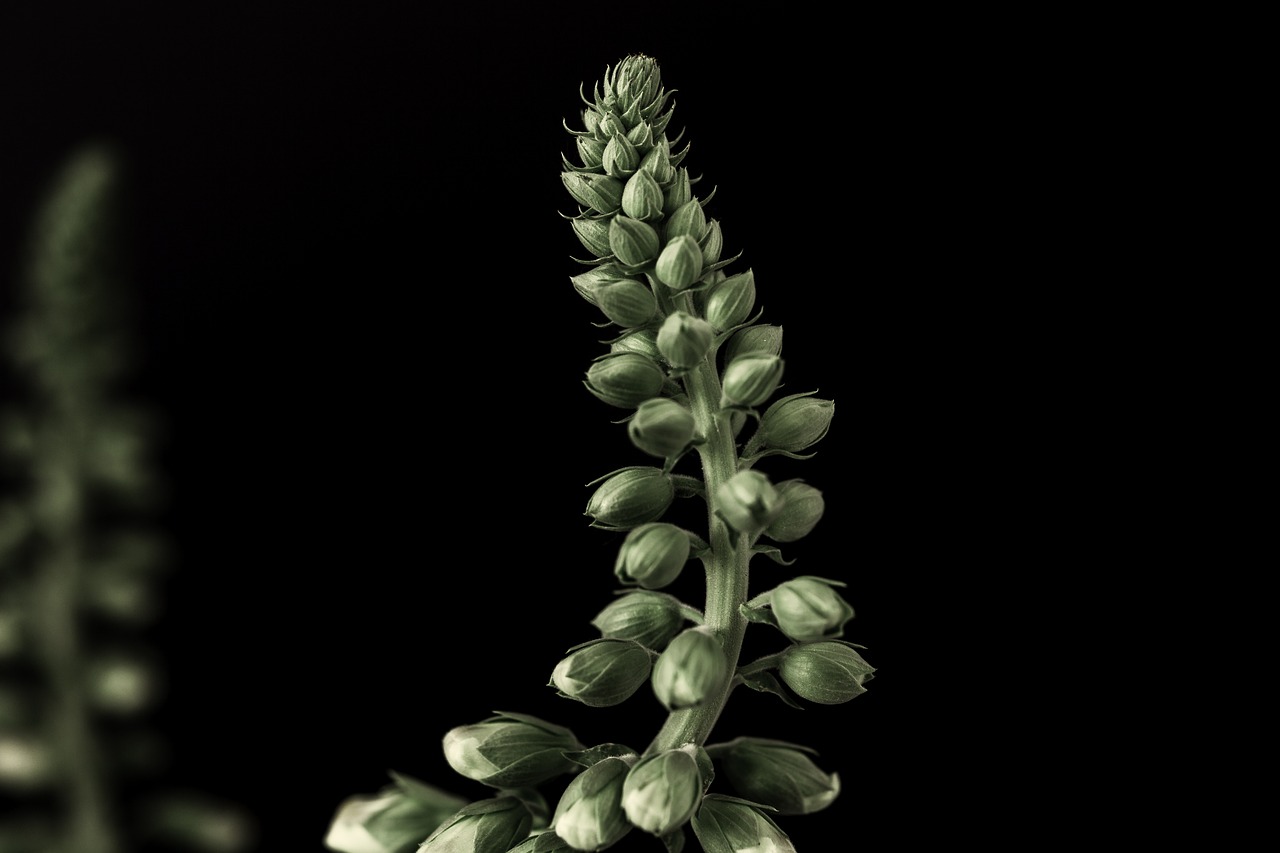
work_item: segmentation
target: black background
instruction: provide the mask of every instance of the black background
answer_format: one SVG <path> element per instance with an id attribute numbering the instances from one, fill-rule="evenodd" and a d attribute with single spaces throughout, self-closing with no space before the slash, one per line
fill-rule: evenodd
<path id="1" fill-rule="evenodd" d="M 1042 193 L 1080 167 L 1057 156 L 1065 135 L 1044 104 L 1071 107 L 1057 77 L 1036 67 L 1037 29 L 1019 47 L 987 39 L 983 20 L 873 17 L 709 5 L 581 3 L 562 8 L 276 7 L 6 11 L 0 201 L 5 272 L 16 270 L 26 220 L 60 161 L 85 140 L 108 139 L 126 156 L 135 280 L 141 298 L 142 388 L 169 424 L 160 457 L 171 494 L 164 513 L 179 555 L 156 634 L 169 669 L 160 721 L 172 744 L 171 778 L 244 804 L 257 818 L 263 851 L 317 850 L 335 805 L 348 794 L 378 790 L 391 768 L 477 798 L 485 791 L 451 774 L 438 748 L 445 729 L 509 709 L 571 725 L 585 742 L 647 742 L 662 711 L 646 692 L 615 709 L 588 709 L 554 695 L 546 680 L 565 649 L 594 635 L 588 622 L 612 596 L 615 536 L 586 526 L 587 482 L 625 464 L 648 464 L 579 379 L 607 333 L 568 283 L 583 252 L 561 214 L 573 210 L 559 177 L 585 89 L 630 51 L 655 56 L 676 104 L 671 131 L 687 130 L 688 165 L 739 263 L 754 270 L 764 321 L 783 325 L 788 391 L 815 390 L 837 402 L 834 426 L 811 461 L 762 463 L 772 477 L 801 476 L 824 491 L 828 513 L 813 535 L 792 546 L 793 568 L 753 562 L 753 590 L 801 572 L 844 580 L 857 616 L 845 633 L 880 670 L 868 693 L 848 705 L 791 710 L 774 697 L 739 691 L 718 731 L 803 741 L 843 778 L 844 794 L 828 812 L 784 821 L 801 850 L 820 851 L 831 833 L 903 838 L 934 833 L 996 759 L 992 739 L 1018 716 L 1014 706 L 981 698 L 993 675 L 989 587 L 1023 608 L 1028 563 L 1060 567 L 1074 546 L 1035 496 L 1048 429 L 1076 416 L 1046 399 L 1045 386 L 1072 393 L 1056 355 L 1039 349 L 1071 304 L 1060 288 L 1079 264 Z"/>

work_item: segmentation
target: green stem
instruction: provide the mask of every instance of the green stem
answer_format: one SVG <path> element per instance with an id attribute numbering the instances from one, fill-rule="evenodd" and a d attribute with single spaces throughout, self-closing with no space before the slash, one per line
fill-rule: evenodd
<path id="1" fill-rule="evenodd" d="M 686 374 L 684 384 L 697 427 L 707 440 L 696 448 L 701 459 L 706 496 L 710 553 L 704 560 L 706 579 L 706 598 L 703 624 L 720 639 L 732 673 L 740 654 L 747 624 L 739 609 L 747 597 L 750 552 L 745 537 L 732 530 L 716 513 L 716 495 L 721 484 L 738 472 L 738 456 L 730 415 L 720 410 L 720 385 L 714 348 L 701 363 Z M 688 743 L 704 744 L 719 718 L 736 683 L 734 678 L 726 678 L 720 693 L 697 707 L 672 711 L 645 754 L 676 748 Z M 692 302 L 688 294 L 682 294 L 680 309 L 692 312 Z"/>

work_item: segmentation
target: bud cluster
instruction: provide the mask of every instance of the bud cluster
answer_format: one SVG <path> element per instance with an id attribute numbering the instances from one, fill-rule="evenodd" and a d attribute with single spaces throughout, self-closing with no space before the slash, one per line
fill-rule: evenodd
<path id="1" fill-rule="evenodd" d="M 839 705 L 861 694 L 875 671 L 842 635 L 855 611 L 838 591 L 844 582 L 806 575 L 775 583 L 767 591 L 747 598 L 748 562 L 760 552 L 787 566 L 778 549 L 813 533 L 826 511 L 823 491 L 801 478 L 774 480 L 756 464 L 774 454 L 806 460 L 829 432 L 835 403 L 810 391 L 776 398 L 784 377 L 781 326 L 760 322 L 755 271 L 728 272 L 720 223 L 708 215 L 684 161 L 689 147 L 677 149 L 667 134 L 672 108 L 655 59 L 633 54 L 608 70 L 581 112 L 582 129 L 571 129 L 577 161 L 563 157 L 562 183 L 578 209 L 565 217 L 586 256 L 575 258 L 588 269 L 570 277 L 573 288 L 617 333 L 585 368 L 584 387 L 608 408 L 624 410 L 625 437 L 642 458 L 589 482 L 588 525 L 620 537 L 613 569 L 618 595 L 589 622 L 598 634 L 566 650 L 546 681 L 558 696 L 595 708 L 651 701 L 667 713 L 667 721 L 643 750 L 613 742 L 585 746 L 573 732 L 537 718 L 508 712 L 447 732 L 442 745 L 449 765 L 465 778 L 492 787 L 493 796 L 463 807 L 433 831 L 420 850 L 477 853 L 541 853 L 606 850 L 632 832 L 648 834 L 669 851 L 681 850 L 689 830 L 708 853 L 796 849 L 772 816 L 805 815 L 827 808 L 840 793 L 839 777 L 818 767 L 812 749 L 780 739 L 751 736 L 706 746 L 723 706 L 738 685 L 776 694 L 789 704 Z M 750 624 L 771 625 L 782 648 L 750 663 L 739 662 L 745 632 Z M 699 499 L 705 506 L 705 530 L 666 518 L 677 499 Z M 700 610 L 675 595 L 696 580 L 690 564 L 700 564 L 707 594 Z M 541 792 L 567 776 L 553 804 Z M 701 465 L 688 474 L 678 469 L 691 459 Z"/>

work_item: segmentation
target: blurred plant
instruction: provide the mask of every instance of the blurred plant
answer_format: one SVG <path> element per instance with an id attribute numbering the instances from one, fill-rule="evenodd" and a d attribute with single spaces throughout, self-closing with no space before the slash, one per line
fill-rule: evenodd
<path id="1" fill-rule="evenodd" d="M 685 848 L 688 827 L 705 853 L 784 853 L 795 848 L 774 817 L 810 814 L 830 806 L 840 792 L 839 776 L 819 768 L 812 749 L 785 739 L 754 737 L 708 742 L 731 694 L 739 685 L 778 696 L 790 706 L 843 704 L 864 693 L 874 670 L 843 634 L 855 611 L 841 595 L 842 581 L 805 575 L 749 596 L 749 563 L 757 554 L 788 567 L 779 547 L 811 533 L 826 511 L 822 492 L 801 478 L 775 482 L 755 466 L 773 455 L 805 461 L 829 430 L 835 403 L 807 391 L 775 399 L 784 372 L 781 326 L 760 323 L 753 270 L 728 274 L 720 223 L 707 217 L 691 176 L 667 131 L 672 112 L 655 59 L 633 54 L 606 71 L 581 114 L 584 129 L 572 130 L 579 162 L 564 158 L 563 184 L 579 209 L 566 219 L 589 256 L 571 284 L 603 316 L 598 326 L 617 332 L 585 371 L 585 388 L 603 403 L 624 412 L 627 438 L 654 463 L 621 467 L 595 480 L 585 513 L 593 527 L 623 535 L 613 572 L 623 589 L 590 623 L 600 634 L 566 651 L 547 682 L 559 695 L 592 707 L 612 707 L 632 699 L 647 683 L 668 717 L 643 750 L 619 743 L 583 744 L 569 728 L 510 711 L 448 731 L 443 738 L 444 757 L 461 776 L 493 788 L 493 795 L 450 812 L 451 793 L 419 785 L 384 794 L 373 802 L 399 803 L 422 820 L 389 825 L 381 810 L 349 800 L 337 811 L 325 844 L 344 853 L 545 853 L 563 850 L 603 851 L 633 833 L 672 853 Z M 671 594 L 689 561 L 699 560 L 705 572 L 705 606 L 697 609 Z M 775 630 L 781 649 L 742 663 L 746 630 L 752 623 Z M 677 500 L 698 499 L 706 505 L 704 534 L 664 519 Z M 544 794 L 550 785 L 559 789 L 554 808 Z M 685 474 L 686 460 L 697 460 L 701 469 Z M 368 832 L 351 831 L 364 814 Z"/>
<path id="2" fill-rule="evenodd" d="M 146 631 L 163 609 L 160 583 L 170 563 L 170 544 L 156 521 L 165 493 L 152 453 L 161 427 L 154 411 L 131 399 L 136 337 L 122 226 L 127 225 L 120 158 L 108 145 L 92 144 L 73 152 L 49 188 L 36 214 L 11 316 L 4 318 L 4 346 L 10 361 L 0 421 L 0 723 L 0 789 L 15 805 L 0 823 L 0 849 L 6 853 L 133 853 L 147 845 L 205 853 L 235 853 L 249 848 L 253 823 L 237 806 L 199 792 L 176 790 L 161 777 L 168 748 L 153 715 L 163 696 L 162 667 Z"/>

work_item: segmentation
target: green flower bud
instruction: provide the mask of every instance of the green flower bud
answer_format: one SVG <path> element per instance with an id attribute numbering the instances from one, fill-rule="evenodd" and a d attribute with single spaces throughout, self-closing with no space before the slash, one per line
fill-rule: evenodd
<path id="1" fill-rule="evenodd" d="M 612 846 L 632 829 L 622 805 L 622 793 L 625 780 L 632 764 L 624 757 L 606 757 L 587 768 L 571 780 L 558 801 L 551 823 L 556 835 L 568 842 L 573 849 L 583 851 L 600 851 Z"/>
<path id="2" fill-rule="evenodd" d="M 717 795 L 707 795 L 697 812 L 691 819 L 691 827 L 704 853 L 791 853 L 796 853 L 796 849 L 789 838 L 767 814 L 750 803 Z"/>
<path id="3" fill-rule="evenodd" d="M 668 711 L 697 706 L 717 695 L 729 676 L 729 662 L 719 640 L 708 629 L 698 626 L 686 629 L 671 640 L 654 665 L 652 675 L 653 689 L 659 700 Z"/>
<path id="4" fill-rule="evenodd" d="M 703 319 L 682 311 L 675 311 L 667 316 L 657 333 L 657 345 L 667 363 L 676 368 L 692 368 L 704 360 L 714 341 L 715 333 L 711 325 Z"/>
<path id="5" fill-rule="evenodd" d="M 709 265 L 717 263 L 720 259 L 723 248 L 723 237 L 721 227 L 718 220 L 713 219 L 708 222 L 705 234 L 699 241 L 699 246 L 705 263 Z"/>
<path id="6" fill-rule="evenodd" d="M 691 183 L 687 169 L 682 167 L 675 170 L 675 177 L 664 192 L 664 214 L 670 216 L 678 209 L 693 198 Z"/>
<path id="7" fill-rule="evenodd" d="M 639 166 L 640 170 L 649 172 L 660 185 L 664 185 L 671 181 L 674 175 L 674 170 L 670 162 L 670 147 L 666 138 L 662 137 L 643 157 Z M 665 210 L 665 192 L 662 199 Z"/>
<path id="8" fill-rule="evenodd" d="M 412 778 L 393 774 L 397 784 L 383 788 L 377 795 L 359 795 L 347 798 L 339 805 L 323 842 L 327 849 L 341 853 L 410 853 L 417 850 L 422 841 L 467 803 L 465 799 L 440 790 Z"/>
<path id="9" fill-rule="evenodd" d="M 647 832 L 660 836 L 673 832 L 685 824 L 697 809 L 702 799 L 704 787 L 696 756 L 696 748 L 691 744 L 683 748 L 667 750 L 641 759 L 633 766 L 625 777 L 622 793 L 622 804 L 628 820 L 634 825 Z"/>
<path id="10" fill-rule="evenodd" d="M 613 217 L 609 227 L 609 240 L 612 251 L 619 261 L 631 267 L 640 266 L 653 260 L 658 255 L 659 239 L 655 228 L 644 221 L 620 214 Z"/>
<path id="11" fill-rule="evenodd" d="M 750 535 L 759 533 L 769 526 L 781 511 L 783 502 L 782 496 L 764 473 L 753 469 L 747 469 L 736 474 L 722 484 L 716 494 L 717 511 L 726 522 L 737 531 Z"/>
<path id="12" fill-rule="evenodd" d="M 784 652 L 778 671 L 784 683 L 801 697 L 821 705 L 834 705 L 849 701 L 865 692 L 864 683 L 872 679 L 875 670 L 861 657 L 852 644 L 837 640 L 823 640 L 791 646 Z"/>
<path id="13" fill-rule="evenodd" d="M 760 324 L 741 329 L 734 333 L 726 343 L 724 351 L 724 363 L 728 365 L 741 356 L 749 354 L 764 354 L 779 355 L 782 347 L 783 330 L 781 326 Z"/>
<path id="14" fill-rule="evenodd" d="M 695 418 L 688 408 L 669 398 L 657 397 L 641 402 L 628 424 L 628 436 L 634 445 L 647 454 L 665 459 L 683 451 L 693 439 L 696 432 Z"/>
<path id="15" fill-rule="evenodd" d="M 770 607 L 780 629 L 791 639 L 802 642 L 816 641 L 840 636 L 844 626 L 855 615 L 852 606 L 836 592 L 831 583 L 817 578 L 801 577 L 784 582 L 774 589 L 770 598 Z"/>
<path id="16" fill-rule="evenodd" d="M 712 288 L 707 297 L 705 313 L 706 318 L 717 331 L 724 331 L 746 321 L 755 304 L 756 290 L 752 269 L 727 277 Z"/>
<path id="17" fill-rule="evenodd" d="M 696 199 L 690 199 L 671 214 L 666 221 L 664 231 L 666 239 L 670 241 L 679 236 L 686 235 L 692 237 L 696 241 L 701 239 L 705 234 L 707 226 L 707 220 L 700 201 Z M 698 259 L 701 261 L 701 252 Z"/>
<path id="18" fill-rule="evenodd" d="M 597 132 L 607 139 L 620 135 L 625 135 L 627 130 L 626 124 L 622 117 L 616 113 L 612 112 L 602 113 L 598 126 Z"/>
<path id="19" fill-rule="evenodd" d="M 796 478 L 778 483 L 777 489 L 782 498 L 783 504 L 781 510 L 764 531 L 765 536 L 777 542 L 791 542 L 799 540 L 810 533 L 824 514 L 825 504 L 821 491 Z"/>
<path id="20" fill-rule="evenodd" d="M 627 134 L 627 139 L 636 147 L 638 151 L 647 151 L 652 147 L 653 139 L 652 127 L 647 122 L 637 118 L 636 122 L 630 129 Z"/>
<path id="21" fill-rule="evenodd" d="M 722 769 L 729 782 L 744 799 L 776 809 L 778 814 L 787 815 L 810 814 L 824 809 L 834 801 L 841 789 L 838 774 L 823 772 L 811 758 L 813 750 L 782 741 L 748 737 L 740 737 L 731 742 L 721 754 Z"/>
<path id="22" fill-rule="evenodd" d="M 570 730 L 527 715 L 501 712 L 481 722 L 452 728 L 443 738 L 443 747 L 446 760 L 453 769 L 463 776 L 493 787 L 517 787 L 535 785 L 574 769 L 575 765 L 563 753 L 584 748 Z"/>
<path id="23" fill-rule="evenodd" d="M 569 277 L 576 292 L 592 305 L 598 305 L 598 291 L 604 285 L 622 279 L 627 278 L 627 274 L 614 264 L 600 264 L 583 273 Z"/>
<path id="24" fill-rule="evenodd" d="M 834 415 L 834 401 L 813 397 L 813 391 L 784 397 L 771 404 L 762 417 L 759 429 L 762 442 L 765 447 L 791 452 L 803 451 L 826 436 Z"/>
<path id="25" fill-rule="evenodd" d="M 603 157 L 607 144 L 604 140 L 596 138 L 588 134 L 578 134 L 575 140 L 578 152 L 583 166 L 589 169 L 599 168 L 603 162 Z"/>
<path id="26" fill-rule="evenodd" d="M 652 106 L 661 93 L 661 79 L 659 65 L 653 58 L 642 54 L 631 54 L 615 66 L 611 73 L 607 72 L 602 81 L 606 97 L 613 96 L 624 111 L 636 104 L 643 110 Z"/>
<path id="27" fill-rule="evenodd" d="M 766 402 L 776 390 L 783 374 L 784 363 L 780 356 L 761 353 L 750 353 L 735 357 L 723 371 L 721 406 L 756 407 Z"/>
<path id="28" fill-rule="evenodd" d="M 635 172 L 626 182 L 622 198 L 622 209 L 624 214 L 635 219 L 651 222 L 662 218 L 663 192 L 656 179 L 647 171 L 641 170 Z"/>
<path id="29" fill-rule="evenodd" d="M 633 640 L 649 649 L 661 650 L 680 632 L 685 620 L 679 601 L 670 595 L 646 591 L 634 591 L 621 596 L 600 611 L 591 624 L 601 632 L 602 636 Z"/>
<path id="30" fill-rule="evenodd" d="M 625 179 L 632 175 L 638 167 L 642 156 L 634 144 L 624 135 L 618 135 L 610 138 L 605 146 L 601 159 L 601 164 L 606 174 L 619 179 Z M 624 208 L 625 206 L 625 189 L 624 191 Z"/>
<path id="31" fill-rule="evenodd" d="M 593 256 L 600 258 L 611 256 L 612 252 L 609 242 L 609 220 L 602 218 L 577 217 L 571 221 L 571 225 L 580 242 Z"/>
<path id="32" fill-rule="evenodd" d="M 663 249 L 656 262 L 654 271 L 659 280 L 673 291 L 680 291 L 687 288 L 696 281 L 701 274 L 704 262 L 703 252 L 694 238 L 688 235 L 678 235 L 670 240 Z"/>
<path id="33" fill-rule="evenodd" d="M 627 530 L 660 518 L 674 500 L 675 486 L 670 476 L 657 467 L 632 466 L 623 469 L 605 479 L 592 495 L 585 512 L 592 520 L 592 526 L 618 530 Z"/>
<path id="34" fill-rule="evenodd" d="M 636 692 L 649 678 L 652 666 L 652 658 L 647 648 L 632 640 L 602 638 L 575 646 L 554 668 L 549 686 L 555 686 L 560 696 L 577 700 L 590 707 L 606 707 L 620 704 Z"/>
<path id="35" fill-rule="evenodd" d="M 528 836 L 533 822 L 532 814 L 522 800 L 509 796 L 501 796 L 495 798 L 480 800 L 462 808 L 451 818 L 435 830 L 417 849 L 419 853 L 505 853 Z"/>
<path id="36" fill-rule="evenodd" d="M 662 358 L 656 342 L 656 330 L 648 328 L 634 330 L 614 340 L 610 345 L 610 352 L 635 352 L 648 357 L 656 362 Z"/>
<path id="37" fill-rule="evenodd" d="M 646 589 L 657 589 L 667 586 L 677 578 L 689 559 L 691 548 L 690 538 L 687 532 L 676 525 L 664 522 L 650 522 L 634 528 L 630 531 L 619 549 L 614 569 L 616 575 L 623 584 L 640 586 Z"/>
<path id="38" fill-rule="evenodd" d="M 595 358 L 586 373 L 585 385 L 592 394 L 609 405 L 621 408 L 634 408 L 647 399 L 659 395 L 665 384 L 666 377 L 663 368 L 652 359 L 635 352 L 611 352 Z"/>
<path id="39" fill-rule="evenodd" d="M 617 178 L 611 176 L 592 173 L 576 172 L 563 172 L 562 181 L 572 197 L 582 205 L 601 214 L 612 214 L 619 210 L 622 201 L 623 183 Z"/>
<path id="40" fill-rule="evenodd" d="M 648 285 L 634 279 L 620 279 L 600 287 L 596 294 L 598 306 L 611 321 L 623 327 L 635 327 L 648 322 L 657 312 L 658 306 L 657 299 Z"/>

